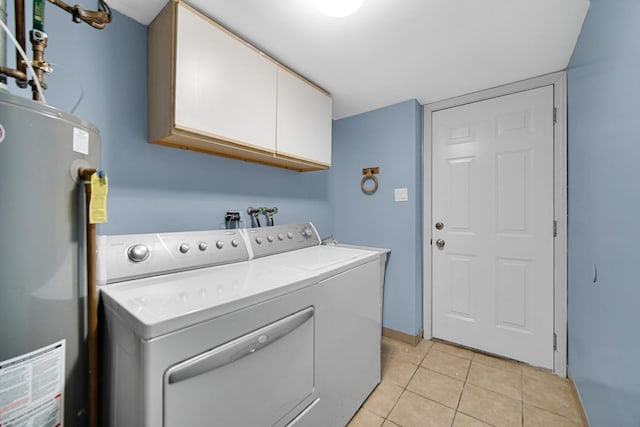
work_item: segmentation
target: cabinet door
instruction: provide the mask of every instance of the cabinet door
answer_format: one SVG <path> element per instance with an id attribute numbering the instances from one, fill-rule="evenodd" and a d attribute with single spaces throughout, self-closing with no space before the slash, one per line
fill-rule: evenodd
<path id="1" fill-rule="evenodd" d="M 246 144 L 271 151 L 275 151 L 275 140 L 277 76 L 277 65 L 262 55 L 199 14 L 183 6 L 178 6 L 176 44 L 175 93 L 175 127 L 212 135 L 221 139 Z"/>
<path id="2" fill-rule="evenodd" d="M 306 82 L 284 69 L 278 68 L 278 75 L 277 144 L 277 153 L 314 161 L 322 164 L 331 165 L 331 153 L 332 105 L 331 98 Z"/>

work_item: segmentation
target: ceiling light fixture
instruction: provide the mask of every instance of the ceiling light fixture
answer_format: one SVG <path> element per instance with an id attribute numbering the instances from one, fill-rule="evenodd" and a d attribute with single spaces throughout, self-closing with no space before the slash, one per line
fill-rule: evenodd
<path id="1" fill-rule="evenodd" d="M 348 16 L 356 12 L 361 7 L 365 0 L 315 0 L 315 4 L 317 9 L 326 16 L 338 18 Z"/>

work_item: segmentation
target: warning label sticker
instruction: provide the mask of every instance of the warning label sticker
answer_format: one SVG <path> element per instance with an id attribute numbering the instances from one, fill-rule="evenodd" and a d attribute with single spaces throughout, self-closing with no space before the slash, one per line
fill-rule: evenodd
<path id="1" fill-rule="evenodd" d="M 63 401 L 65 370 L 65 339 L 61 341 L 15 358 L 0 362 L 0 427 L 54 427 L 61 426 L 63 414 Z"/>

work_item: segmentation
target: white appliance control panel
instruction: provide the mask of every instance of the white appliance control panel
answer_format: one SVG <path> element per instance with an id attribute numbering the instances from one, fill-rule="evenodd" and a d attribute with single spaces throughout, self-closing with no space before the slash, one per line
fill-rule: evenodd
<path id="1" fill-rule="evenodd" d="M 309 223 L 293 224 L 254 228 L 244 230 L 248 239 L 248 243 L 251 247 L 252 251 L 252 258 L 257 258 L 304 248 L 314 246 L 320 245 L 320 238 L 313 224 Z"/>
<path id="2" fill-rule="evenodd" d="M 320 238 L 312 223 L 305 223 L 248 229 L 216 230 L 187 232 L 98 236 L 98 261 L 97 268 L 98 284 L 114 283 L 137 278 L 153 276 L 174 272 L 246 261 L 250 259 L 320 245 Z"/>
<path id="3" fill-rule="evenodd" d="M 240 230 L 212 230 L 191 232 L 98 236 L 98 259 L 97 272 L 99 284 L 112 283 L 142 277 L 236 262 L 249 260 L 249 251 Z"/>

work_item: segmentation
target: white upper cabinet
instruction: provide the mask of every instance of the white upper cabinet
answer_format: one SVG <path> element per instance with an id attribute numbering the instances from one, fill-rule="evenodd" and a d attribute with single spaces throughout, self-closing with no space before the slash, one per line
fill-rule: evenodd
<path id="1" fill-rule="evenodd" d="M 278 154 L 288 155 L 323 163 L 329 166 L 331 162 L 332 102 L 329 96 L 286 70 L 278 68 L 277 136 L 276 150 Z"/>
<path id="2" fill-rule="evenodd" d="M 277 65 L 223 30 L 187 8 L 179 6 L 177 20 L 175 93 L 175 126 L 222 137 L 275 152 L 276 122 L 276 111 Z"/>
<path id="3" fill-rule="evenodd" d="M 171 0 L 149 26 L 148 69 L 149 123 L 149 136 L 152 143 L 213 154 L 302 171 L 325 169 L 331 165 L 331 99 L 327 94 L 228 31 L 198 11 L 180 1 Z"/>

